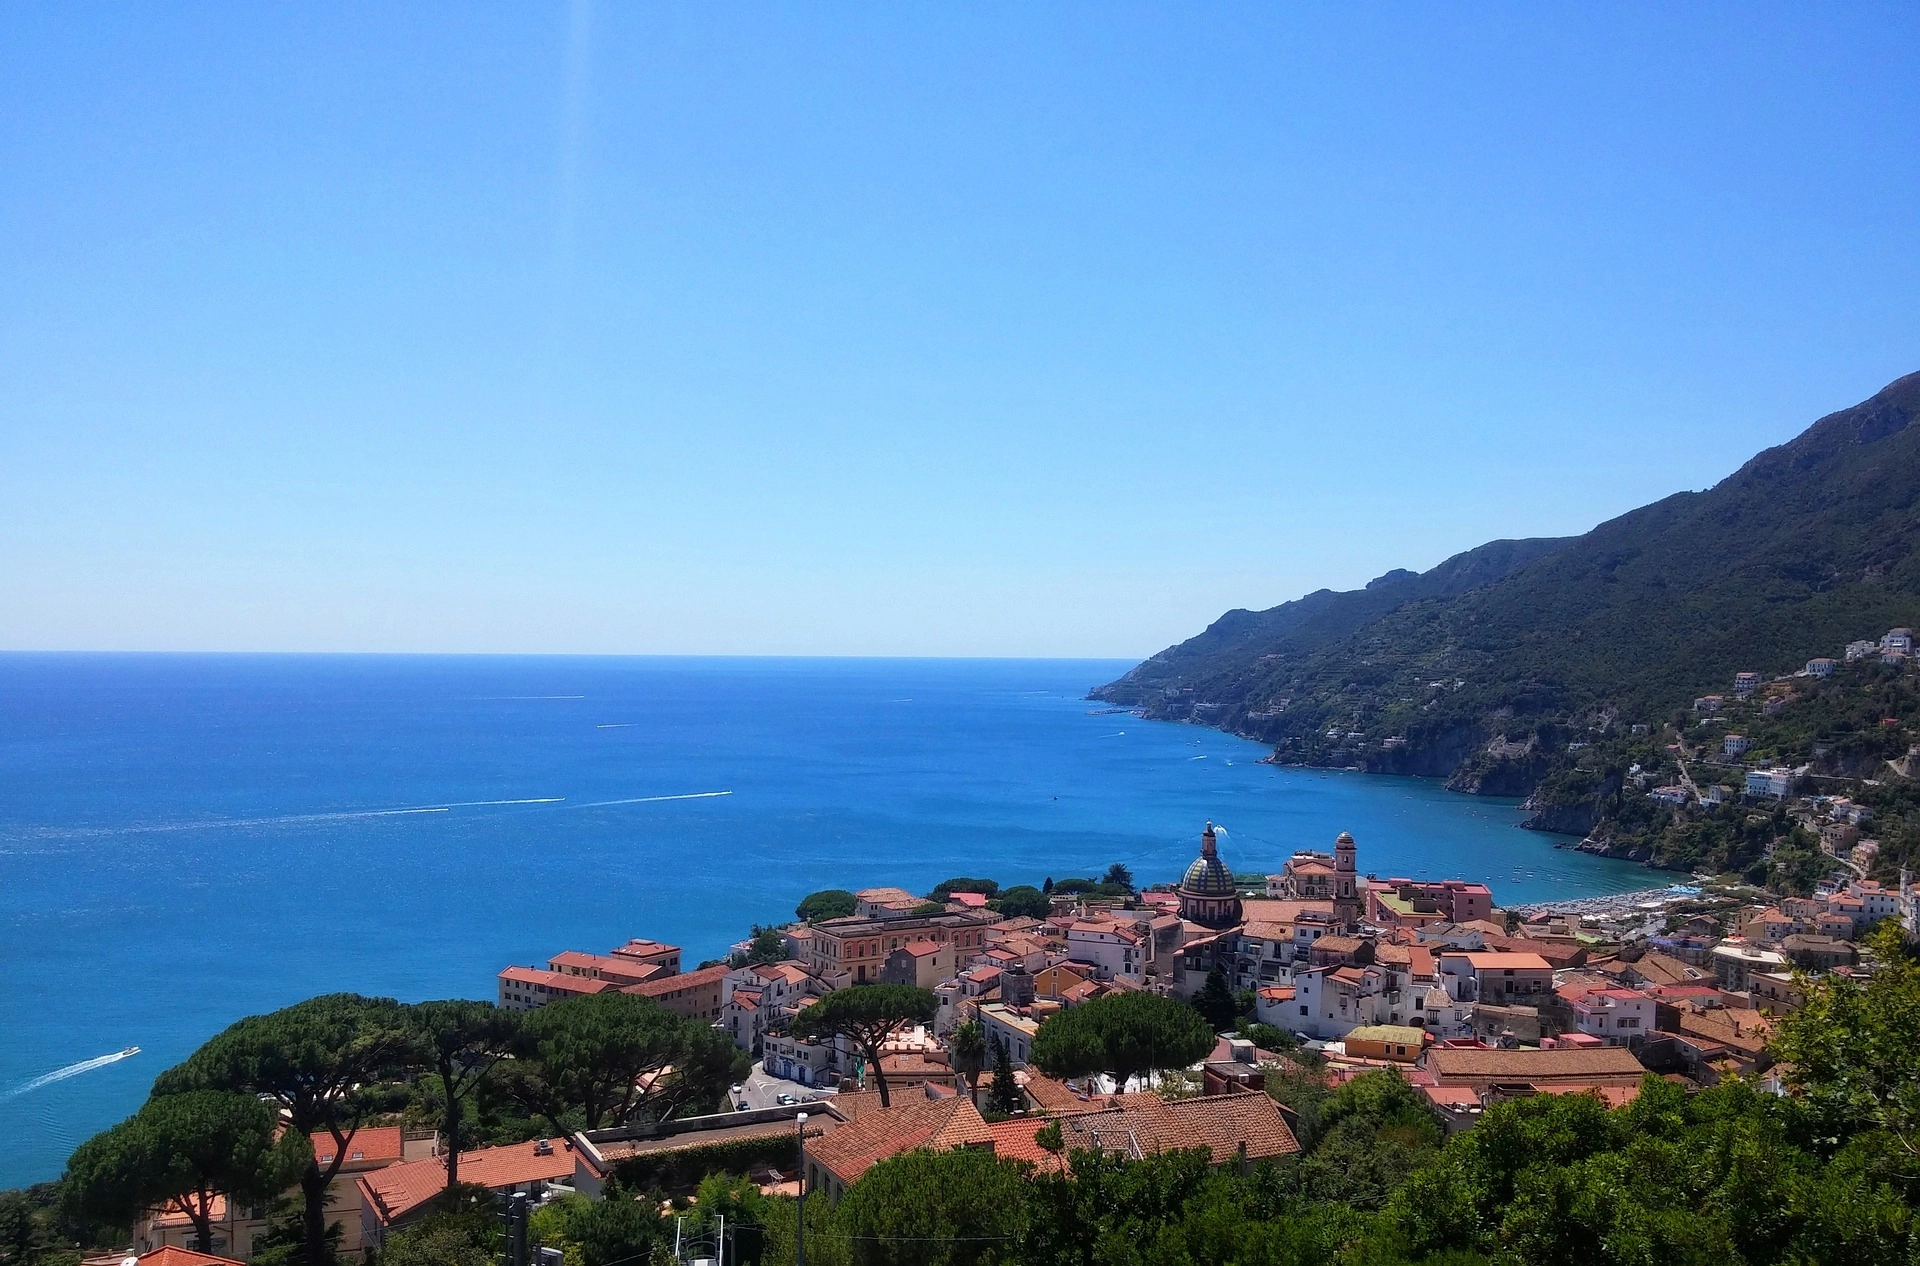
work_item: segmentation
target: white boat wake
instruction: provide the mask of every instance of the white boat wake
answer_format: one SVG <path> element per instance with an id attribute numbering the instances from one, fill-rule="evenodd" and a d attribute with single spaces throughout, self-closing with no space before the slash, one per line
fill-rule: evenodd
<path id="1" fill-rule="evenodd" d="M 0 1094 L 0 1099 L 10 1099 L 39 1089 L 47 1085 L 121 1061 L 139 1053 L 138 1047 L 131 1047 L 121 1051 L 72 1064 L 34 1078 L 12 1089 Z"/>
<path id="2" fill-rule="evenodd" d="M 446 813 L 458 808 L 550 804 L 563 803 L 566 797 L 533 797 L 462 802 L 363 810 L 350 810 L 236 819 L 218 819 L 99 828 L 77 828 L 49 833 L 58 838 L 85 838 L 123 835 L 188 832 L 221 829 L 309 825 L 323 823 L 400 816 Z"/>
<path id="3" fill-rule="evenodd" d="M 729 796 L 734 793 L 730 790 L 628 798 L 581 804 L 579 807 L 605 807 L 666 801 L 686 800 Z"/>

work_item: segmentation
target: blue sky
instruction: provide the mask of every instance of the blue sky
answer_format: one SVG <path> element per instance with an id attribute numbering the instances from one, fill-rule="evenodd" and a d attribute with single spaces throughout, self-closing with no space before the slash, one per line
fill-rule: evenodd
<path id="1" fill-rule="evenodd" d="M 1574 532 L 1674 490 L 1709 486 L 1753 453 L 1920 366 L 1920 7 L 1866 6 L 225 5 L 8 5 L 0 24 L 0 647 L 1144 656 L 1218 615 L 1433 562 L 1493 537 Z"/>

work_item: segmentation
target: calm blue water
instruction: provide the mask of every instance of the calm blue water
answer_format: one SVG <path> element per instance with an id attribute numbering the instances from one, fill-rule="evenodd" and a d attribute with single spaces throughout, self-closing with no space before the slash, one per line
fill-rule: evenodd
<path id="1" fill-rule="evenodd" d="M 602 950 L 638 934 L 683 944 L 689 961 L 718 956 L 755 921 L 784 920 L 807 891 L 888 883 L 921 890 L 955 873 L 1032 883 L 1128 863 L 1144 883 L 1177 878 L 1209 817 L 1225 826 L 1221 852 L 1237 871 L 1272 870 L 1296 847 L 1327 847 L 1342 828 L 1357 835 L 1363 871 L 1487 880 L 1503 901 L 1646 886 L 1647 871 L 1551 848 L 1548 838 L 1514 829 L 1514 806 L 1451 795 L 1424 781 L 1280 770 L 1254 763 L 1264 749 L 1208 730 L 1091 713 L 1082 693 L 1128 667 L 1105 661 L 900 661 L 403 657 L 0 655 L 0 1180 L 0 1187 L 56 1176 L 73 1144 L 137 1107 L 153 1077 L 234 1018 L 340 988 L 401 997 L 494 996 L 494 972 L 568 948 Z M 34 1079 L 133 1044 L 143 1053 L 24 1090 Z"/>

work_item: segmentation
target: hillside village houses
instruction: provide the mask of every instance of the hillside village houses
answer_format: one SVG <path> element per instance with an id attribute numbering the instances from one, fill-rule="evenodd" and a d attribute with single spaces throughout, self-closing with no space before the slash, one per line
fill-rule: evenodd
<path id="1" fill-rule="evenodd" d="M 740 1139 L 791 1135 L 806 1110 L 806 1189 L 832 1199 L 882 1159 L 916 1147 L 980 1147 L 1045 1168 L 1064 1162 L 1033 1141 L 1042 1124 L 1059 1120 L 1067 1152 L 1089 1147 L 1135 1157 L 1162 1147 L 1206 1146 L 1221 1165 L 1298 1150 L 1286 1112 L 1264 1092 L 1267 1071 L 1289 1058 L 1226 1034 L 1196 1069 L 1201 1096 L 1164 1098 L 1151 1087 L 1055 1083 L 1030 1066 L 1033 1042 L 1050 1016 L 1116 991 L 1145 990 L 1188 999 L 1216 972 L 1254 997 L 1255 1018 L 1314 1045 L 1332 1082 L 1378 1067 L 1398 1067 L 1447 1130 L 1469 1129 L 1494 1100 L 1532 1093 L 1593 1093 L 1613 1105 L 1631 1100 L 1649 1070 L 1703 1085 L 1737 1073 L 1765 1073 L 1772 1019 L 1804 1001 L 1804 974 L 1870 972 L 1858 938 L 1886 918 L 1920 929 L 1920 904 L 1911 887 L 1837 878 L 1813 896 L 1679 920 L 1648 936 L 1646 910 L 1630 901 L 1580 913 L 1499 910 L 1485 884 L 1363 875 L 1354 838 L 1343 833 L 1328 852 L 1303 850 L 1243 892 L 1209 826 L 1180 881 L 1116 899 L 1057 894 L 1045 916 L 1003 918 L 975 893 L 940 907 L 892 887 L 859 891 L 854 915 L 783 929 L 785 960 L 684 967 L 679 947 L 639 938 L 604 954 L 563 950 L 536 967 L 506 967 L 497 978 L 499 1006 L 520 1011 L 610 990 L 650 997 L 677 1014 L 714 1024 L 757 1060 L 755 1077 L 787 1090 L 780 1102 L 754 1107 L 738 1096 L 714 1114 L 462 1152 L 461 1179 L 500 1192 L 601 1194 L 614 1165 L 630 1157 Z M 370 1252 L 420 1216 L 445 1175 L 435 1134 L 379 1126 L 360 1129 L 331 1194 L 345 1254 Z M 933 1022 L 901 1027 L 880 1053 L 894 1105 L 882 1110 L 858 1054 L 843 1041 L 809 1042 L 792 1035 L 793 1017 L 831 991 L 886 980 L 931 988 L 939 1006 Z M 947 1049 L 954 1028 L 972 1018 L 1007 1052 L 1025 1103 L 1022 1115 L 990 1123 L 976 1109 Z M 265 1227 L 262 1211 L 220 1204 L 215 1251 L 244 1261 Z M 154 1214 L 136 1228 L 136 1250 L 182 1249 L 192 1233 L 185 1217 Z"/>

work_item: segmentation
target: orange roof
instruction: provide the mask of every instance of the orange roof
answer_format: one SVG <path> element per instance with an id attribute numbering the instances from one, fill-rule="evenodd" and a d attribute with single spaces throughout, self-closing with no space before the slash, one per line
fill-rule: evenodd
<path id="1" fill-rule="evenodd" d="M 1289 924 L 1298 922 L 1304 913 L 1313 912 L 1324 914 L 1330 917 L 1333 913 L 1332 901 L 1247 898 L 1242 901 L 1243 918 L 1247 922 L 1271 922 Z"/>
<path id="2" fill-rule="evenodd" d="M 1289 1129 L 1275 1101 L 1266 1094 L 1235 1093 L 1175 1100 L 1167 1105 L 1173 1116 L 1190 1130 L 1197 1144 L 1209 1147 L 1216 1165 L 1237 1157 L 1243 1145 L 1247 1158 L 1255 1160 L 1299 1152 L 1300 1144 Z"/>
<path id="3" fill-rule="evenodd" d="M 1550 970 L 1550 965 L 1538 953 L 1464 951 L 1443 953 L 1442 958 L 1465 958 L 1475 971 L 1511 969 Z"/>
<path id="4" fill-rule="evenodd" d="M 1021 1084 L 1029 1099 L 1042 1111 L 1053 1115 L 1101 1110 L 1106 1105 L 1104 1100 L 1083 1095 L 1075 1091 L 1064 1082 L 1045 1077 L 1032 1068 L 1024 1071 L 1025 1080 Z"/>
<path id="5" fill-rule="evenodd" d="M 367 1165 L 386 1165 L 402 1159 L 402 1130 L 400 1126 L 387 1127 L 361 1127 L 347 1139 L 345 1168 Z M 331 1164 L 337 1149 L 333 1136 L 327 1132 L 317 1132 L 310 1137 L 316 1161 L 323 1169 Z"/>
<path id="6" fill-rule="evenodd" d="M 614 954 L 638 957 L 645 956 L 655 956 L 679 952 L 680 947 L 643 938 L 631 938 L 626 944 L 612 950 Z"/>
<path id="7" fill-rule="evenodd" d="M 1235 1158 L 1243 1145 L 1250 1160 L 1298 1152 L 1300 1147 L 1273 1100 L 1265 1094 L 1239 1093 L 1199 1097 L 1168 1102 L 1151 1093 L 1108 1096 L 1096 1110 L 1059 1118 L 1068 1148 L 1114 1151 L 1136 1158 L 1158 1152 L 1207 1148 L 1215 1165 Z"/>
<path id="8" fill-rule="evenodd" d="M 1040 1172 L 1052 1172 L 1064 1170 L 1066 1166 L 1063 1155 L 1050 1152 L 1038 1144 L 1034 1136 L 1048 1124 L 1048 1117 L 1017 1117 L 987 1125 L 987 1129 L 992 1138 L 994 1155 L 998 1158 L 1031 1164 Z"/>
<path id="9" fill-rule="evenodd" d="M 501 980 L 544 986 L 551 991 L 580 994 L 596 994 L 616 987 L 617 982 L 530 967 L 511 966 L 498 973 Z"/>
<path id="10" fill-rule="evenodd" d="M 547 1140 L 548 1154 L 539 1154 L 540 1142 L 533 1141 L 460 1153 L 459 1181 L 497 1190 L 568 1178 L 575 1174 L 575 1153 L 567 1140 Z M 444 1158 L 429 1158 L 395 1165 L 362 1176 L 357 1183 L 364 1203 L 383 1226 L 390 1226 L 444 1189 L 446 1176 Z"/>
<path id="11" fill-rule="evenodd" d="M 166 1228 L 193 1226 L 193 1219 L 174 1202 L 170 1202 L 166 1207 L 153 1213 L 150 1219 L 155 1225 Z M 214 1222 L 224 1221 L 227 1214 L 227 1203 L 225 1195 L 213 1193 L 207 1203 L 207 1215 Z M 199 1199 L 196 1195 L 192 1200 L 197 1204 Z"/>
<path id="12" fill-rule="evenodd" d="M 724 964 L 714 966 L 676 975 L 666 976 L 623 988 L 620 992 L 657 998 L 688 989 L 716 983 L 724 977 L 731 969 Z"/>
<path id="13" fill-rule="evenodd" d="M 1622 1047 L 1499 1050 L 1437 1046 L 1428 1048 L 1422 1060 L 1441 1084 L 1493 1082 L 1523 1083 L 1558 1089 L 1561 1082 L 1576 1081 L 1583 1086 L 1613 1080 L 1636 1084 L 1646 1071 L 1634 1054 Z"/>
<path id="14" fill-rule="evenodd" d="M 807 1155 L 846 1184 L 855 1183 L 871 1166 L 906 1151 L 922 1148 L 941 1151 L 993 1141 L 984 1120 L 965 1095 L 933 1100 L 914 1094 L 886 1109 L 865 1113 L 809 1146 Z"/>
<path id="15" fill-rule="evenodd" d="M 985 908 L 988 899 L 985 894 L 974 892 L 954 892 L 949 895 L 948 902 L 971 908 Z"/>
<path id="16" fill-rule="evenodd" d="M 242 1266 L 233 1259 L 207 1254 L 179 1247 L 164 1246 L 137 1257 L 142 1266 Z"/>
<path id="17" fill-rule="evenodd" d="M 931 940 L 913 940 L 900 947 L 901 950 L 915 957 L 925 957 L 939 953 L 945 947 Z"/>

